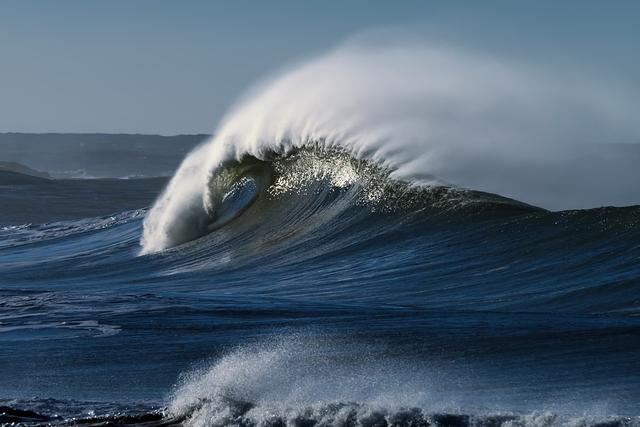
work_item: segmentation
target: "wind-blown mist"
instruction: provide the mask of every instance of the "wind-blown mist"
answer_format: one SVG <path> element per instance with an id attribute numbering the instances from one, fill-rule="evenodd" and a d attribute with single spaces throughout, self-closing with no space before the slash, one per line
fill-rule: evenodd
<path id="1" fill-rule="evenodd" d="M 220 166 L 249 155 L 262 159 L 310 144 L 347 151 L 355 158 L 368 160 L 392 171 L 390 177 L 417 185 L 447 183 L 462 187 L 496 193 L 551 209 L 580 208 L 614 204 L 632 204 L 640 202 L 637 146 L 618 144 L 640 142 L 637 115 L 618 89 L 568 73 L 557 73 L 540 69 L 533 70 L 503 59 L 413 43 L 375 47 L 350 44 L 291 69 L 250 91 L 222 120 L 210 141 L 189 154 L 164 193 L 151 210 L 145 222 L 143 252 L 154 252 L 201 235 L 213 210 L 208 182 Z"/>

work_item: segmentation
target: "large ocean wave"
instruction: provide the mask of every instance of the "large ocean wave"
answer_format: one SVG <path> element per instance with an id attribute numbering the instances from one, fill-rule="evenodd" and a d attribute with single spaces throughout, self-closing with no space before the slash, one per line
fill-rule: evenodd
<path id="1" fill-rule="evenodd" d="M 336 150 L 385 170 L 389 178 L 415 186 L 439 186 L 443 183 L 500 194 L 550 208 L 591 207 L 609 204 L 630 204 L 638 202 L 635 161 L 624 156 L 608 160 L 606 155 L 594 155 L 593 143 L 636 142 L 640 134 L 634 110 L 612 86 L 563 73 L 529 69 L 505 60 L 440 48 L 395 44 L 379 47 L 348 45 L 293 69 L 257 87 L 238 102 L 218 126 L 212 139 L 189 154 L 147 217 L 143 241 L 143 253 L 155 252 L 202 235 L 216 209 L 218 188 L 209 184 L 231 163 L 243 163 L 249 157 L 268 162 L 307 146 L 328 151 Z"/>

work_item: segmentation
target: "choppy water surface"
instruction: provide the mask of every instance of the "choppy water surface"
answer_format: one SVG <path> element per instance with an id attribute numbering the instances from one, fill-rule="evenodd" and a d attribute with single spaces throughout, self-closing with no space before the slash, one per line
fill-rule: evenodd
<path id="1" fill-rule="evenodd" d="M 159 189 L 156 181 L 140 181 L 140 207 L 106 216 L 25 224 L 2 224 L 0 233 L 0 422 L 65 424 L 77 422 L 218 425 L 596 425 L 639 425 L 640 419 L 640 206 L 551 212 L 499 196 L 441 185 L 416 187 L 390 178 L 384 169 L 341 152 L 312 149 L 227 164 L 209 179 L 206 221 L 181 229 L 179 220 L 166 238 L 171 248 L 147 252 L 140 246 L 148 194 Z M 11 196 L 13 210 L 29 206 L 31 193 L 42 190 L 40 181 L 13 182 L 0 186 L 0 197 Z M 125 183 L 96 181 L 100 188 L 113 185 L 113 195 Z M 80 201 L 68 196 L 66 208 L 72 213 Z"/>

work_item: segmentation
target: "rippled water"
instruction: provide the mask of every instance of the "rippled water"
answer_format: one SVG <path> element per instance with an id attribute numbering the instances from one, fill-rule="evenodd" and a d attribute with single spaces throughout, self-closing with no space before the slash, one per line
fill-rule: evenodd
<path id="1" fill-rule="evenodd" d="M 0 225 L 0 406 L 0 422 L 71 423 L 78 417 L 89 423 L 184 423 L 196 425 L 583 425 L 588 424 L 637 425 L 640 412 L 640 206 L 550 212 L 494 195 L 441 186 L 420 188 L 391 180 L 382 170 L 344 155 L 302 152 L 268 162 L 249 159 L 208 183 L 222 201 L 198 235 L 161 252 L 140 255 L 147 196 L 160 188 L 157 182 L 141 180 L 139 208 L 105 216 Z M 0 185 L 0 196 L 13 195 L 12 209 L 28 208 L 33 191 L 45 191 L 38 181 Z M 64 205 L 71 214 L 82 199 L 70 191 Z M 127 183 L 95 181 L 115 194 Z"/>

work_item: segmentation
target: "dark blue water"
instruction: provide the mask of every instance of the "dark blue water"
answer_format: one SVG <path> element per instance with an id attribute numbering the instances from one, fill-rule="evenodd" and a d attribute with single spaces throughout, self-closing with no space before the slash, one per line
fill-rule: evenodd
<path id="1" fill-rule="evenodd" d="M 208 235 L 155 254 L 139 255 L 146 200 L 141 196 L 139 208 L 102 216 L 48 222 L 46 209 L 39 223 L 0 226 L 0 406 L 5 406 L 1 421 L 72 423 L 75 416 L 87 423 L 183 423 L 199 425 L 586 425 L 609 422 L 613 425 L 639 425 L 640 408 L 640 210 L 638 206 L 550 212 L 488 194 L 438 188 L 419 190 L 388 182 L 374 189 L 372 179 L 340 186 L 322 178 L 292 190 L 278 191 L 255 184 L 232 192 L 226 206 L 239 215 L 230 215 Z M 19 209 L 21 193 L 26 207 L 39 182 L 12 182 L 0 187 L 0 198 L 11 194 L 12 209 Z M 158 183 L 149 181 L 144 197 L 160 188 Z M 67 196 L 69 211 L 84 201 Z M 115 195 L 123 182 L 112 181 Z"/>

